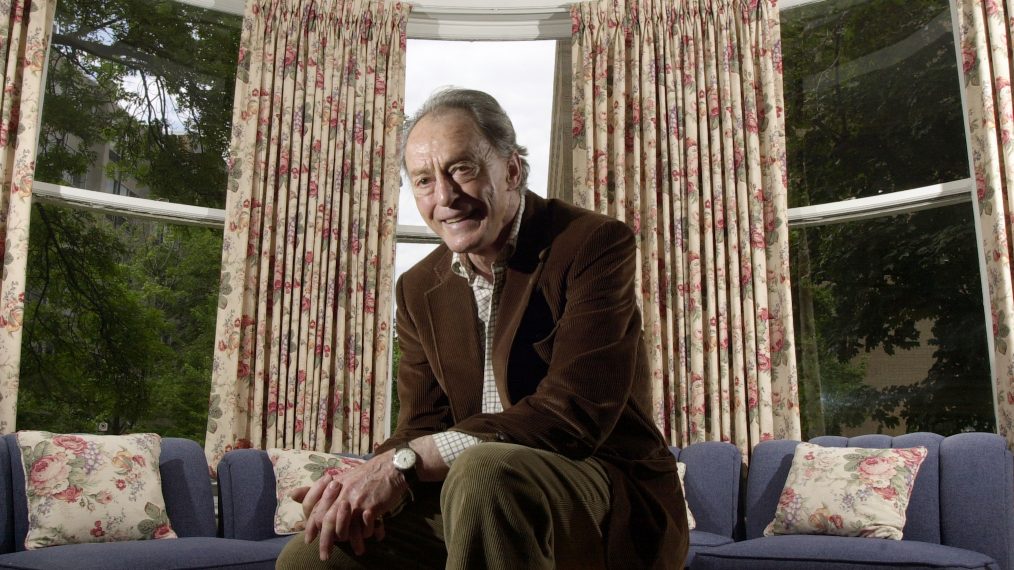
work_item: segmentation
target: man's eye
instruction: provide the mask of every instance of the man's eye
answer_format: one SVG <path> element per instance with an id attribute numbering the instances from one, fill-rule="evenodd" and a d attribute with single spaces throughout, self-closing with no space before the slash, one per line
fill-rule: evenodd
<path id="1" fill-rule="evenodd" d="M 465 165 L 456 167 L 452 170 L 452 174 L 456 179 L 465 178 L 471 177 L 475 175 L 476 171 L 475 167 L 471 165 Z"/>
<path id="2" fill-rule="evenodd" d="M 413 181 L 411 187 L 414 195 L 420 197 L 428 195 L 432 192 L 431 178 L 420 178 Z"/>

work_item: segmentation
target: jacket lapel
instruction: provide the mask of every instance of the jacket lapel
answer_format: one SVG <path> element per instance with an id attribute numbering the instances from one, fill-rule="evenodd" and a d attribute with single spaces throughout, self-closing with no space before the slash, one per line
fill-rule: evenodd
<path id="1" fill-rule="evenodd" d="M 545 200 L 530 192 L 526 192 L 526 204 L 515 254 L 509 259 L 504 286 L 501 295 L 493 343 L 493 359 L 494 375 L 500 399 L 505 410 L 512 405 L 507 384 L 507 364 L 517 331 L 539 277 L 545 259 L 549 250 L 548 224 L 545 218 Z"/>
<path id="2" fill-rule="evenodd" d="M 439 278 L 437 285 L 426 293 L 427 305 L 435 345 L 436 369 L 440 380 L 452 406 L 455 422 L 481 412 L 483 373 L 482 357 L 479 345 L 477 310 L 472 292 L 466 281 L 450 271 L 450 253 L 436 268 Z"/>

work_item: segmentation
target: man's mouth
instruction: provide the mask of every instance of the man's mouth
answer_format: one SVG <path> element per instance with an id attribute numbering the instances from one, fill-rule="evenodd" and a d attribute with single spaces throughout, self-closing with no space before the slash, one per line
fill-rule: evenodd
<path id="1" fill-rule="evenodd" d="M 475 212 L 463 215 L 457 217 L 443 220 L 443 223 L 448 224 L 454 224 L 470 219 L 474 217 L 474 213 Z"/>

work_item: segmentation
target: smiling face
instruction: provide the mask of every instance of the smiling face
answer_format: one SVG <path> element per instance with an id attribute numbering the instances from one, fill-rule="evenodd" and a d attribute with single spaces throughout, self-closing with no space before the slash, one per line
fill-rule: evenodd
<path id="1" fill-rule="evenodd" d="M 428 225 L 453 252 L 469 254 L 473 262 L 479 262 L 482 269 L 488 268 L 508 239 L 511 222 L 518 209 L 521 196 L 519 185 L 521 166 L 517 153 L 505 158 L 497 155 L 481 135 L 470 115 L 460 110 L 435 111 L 420 119 L 408 136 L 405 148 L 405 165 L 418 209 Z"/>

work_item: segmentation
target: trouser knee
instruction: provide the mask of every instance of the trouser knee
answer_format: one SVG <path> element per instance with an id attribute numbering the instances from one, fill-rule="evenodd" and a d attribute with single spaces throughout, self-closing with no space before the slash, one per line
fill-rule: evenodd
<path id="1" fill-rule="evenodd" d="M 539 503 L 544 494 L 538 485 L 526 458 L 532 454 L 532 449 L 520 445 L 500 443 L 484 443 L 469 448 L 455 460 L 444 483 L 441 495 L 441 509 L 446 515 L 460 509 L 477 510 L 514 505 L 521 501 Z"/>

